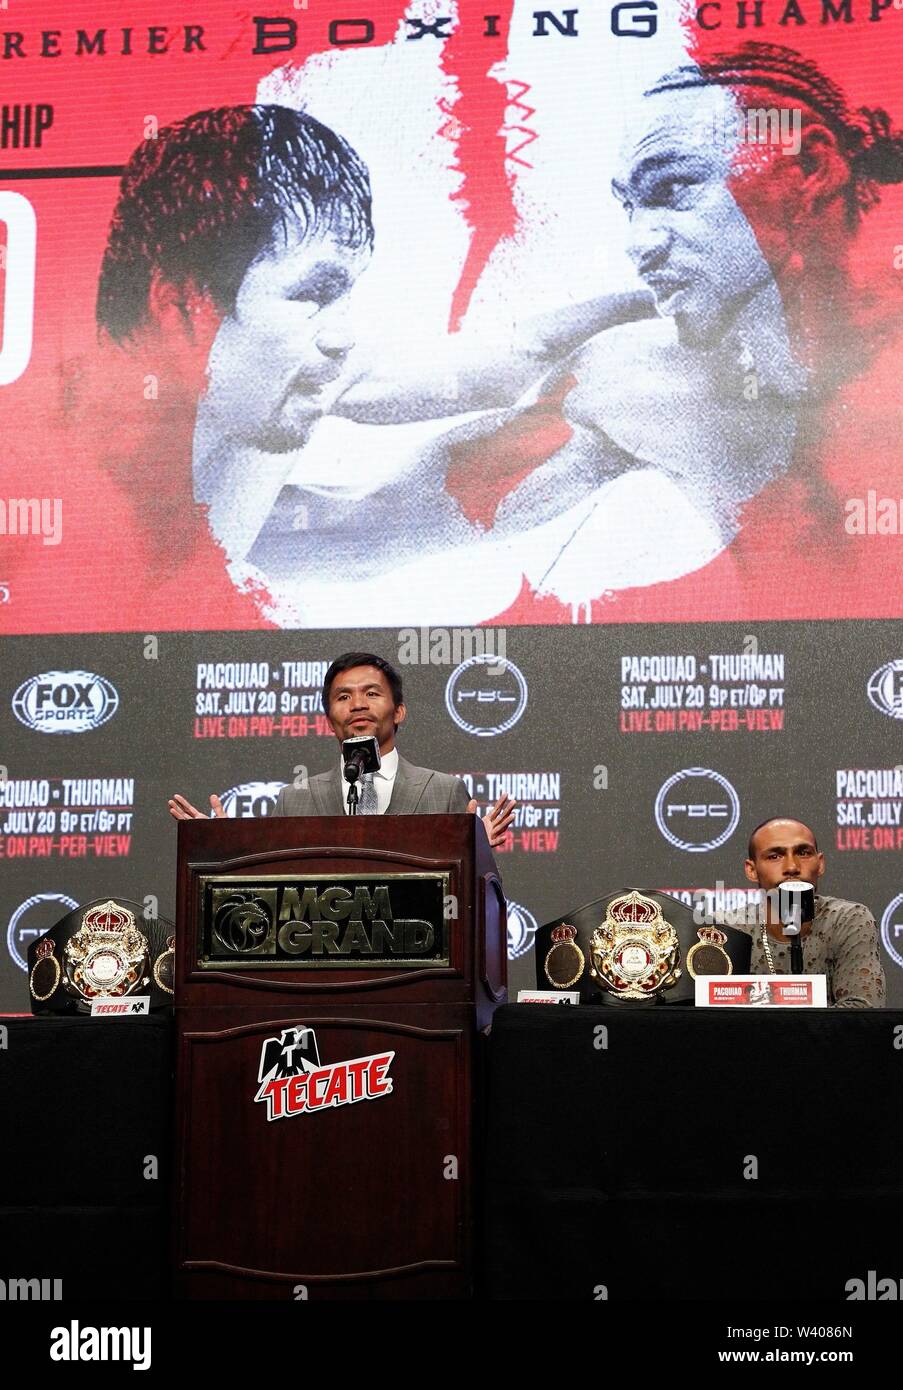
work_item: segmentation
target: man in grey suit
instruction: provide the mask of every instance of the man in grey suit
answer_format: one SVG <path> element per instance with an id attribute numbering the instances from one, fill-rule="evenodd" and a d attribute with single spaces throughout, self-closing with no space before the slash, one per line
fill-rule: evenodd
<path id="1" fill-rule="evenodd" d="M 376 774 L 362 780 L 358 813 L 407 815 L 477 812 L 477 801 L 468 799 L 463 782 L 456 776 L 413 765 L 397 752 L 394 736 L 406 716 L 401 677 L 385 659 L 368 652 L 348 652 L 332 661 L 323 684 L 323 706 L 339 742 L 351 737 L 376 736 L 382 763 Z M 341 756 L 330 770 L 306 779 L 301 786 L 284 786 L 277 799 L 273 814 L 285 816 L 330 816 L 349 812 Z M 514 817 L 514 800 L 503 795 L 482 819 L 491 847 L 500 846 Z M 205 818 L 207 813 L 196 808 L 179 794 L 168 802 L 171 815 L 176 819 Z M 209 801 L 217 817 L 225 814 L 218 797 L 212 794 Z"/>

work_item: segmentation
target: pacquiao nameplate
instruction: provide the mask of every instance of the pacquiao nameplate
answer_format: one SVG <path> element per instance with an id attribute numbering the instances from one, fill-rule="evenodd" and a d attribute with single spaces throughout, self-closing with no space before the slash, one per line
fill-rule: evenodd
<path id="1" fill-rule="evenodd" d="M 826 975 L 754 975 L 732 976 L 729 980 L 697 976 L 695 986 L 695 1004 L 702 1007 L 759 1007 L 772 1008 L 827 1007 Z"/>

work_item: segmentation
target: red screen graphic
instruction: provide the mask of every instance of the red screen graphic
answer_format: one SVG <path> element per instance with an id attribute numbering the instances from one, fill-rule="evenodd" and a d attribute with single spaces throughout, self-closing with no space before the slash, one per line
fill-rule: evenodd
<path id="1" fill-rule="evenodd" d="M 345 16 L 323 0 L 262 15 L 227 5 L 62 3 L 50 28 L 32 4 L 1 12 L 0 229 L 2 455 L 0 621 L 7 633 L 388 626 L 437 623 L 545 623 L 889 617 L 898 610 L 903 502 L 899 389 L 903 180 L 901 11 L 890 4 L 747 4 L 578 6 L 369 2 Z"/>

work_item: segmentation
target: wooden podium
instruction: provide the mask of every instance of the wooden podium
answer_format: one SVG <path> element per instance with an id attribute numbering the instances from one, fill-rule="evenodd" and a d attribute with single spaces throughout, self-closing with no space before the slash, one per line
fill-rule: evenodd
<path id="1" fill-rule="evenodd" d="M 480 1042 L 496 1007 L 506 999 L 506 912 L 503 894 L 483 826 L 474 815 L 190 820 L 179 824 L 175 1003 L 178 1041 L 174 1242 L 177 1296 L 201 1299 L 467 1298 L 472 1293 L 474 1196 Z"/>

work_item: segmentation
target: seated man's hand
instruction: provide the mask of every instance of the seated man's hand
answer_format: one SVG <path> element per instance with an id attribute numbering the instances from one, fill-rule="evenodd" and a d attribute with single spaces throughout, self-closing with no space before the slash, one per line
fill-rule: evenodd
<path id="1" fill-rule="evenodd" d="M 167 802 L 169 810 L 172 817 L 178 820 L 197 819 L 207 819 L 209 813 L 196 808 L 181 795 L 177 794 Z M 215 793 L 210 795 L 210 804 L 216 817 L 225 817 L 225 812 L 219 798 Z"/>
<path id="2" fill-rule="evenodd" d="M 516 803 L 513 799 L 503 794 L 485 816 L 481 817 L 491 847 L 495 848 L 504 842 L 508 829 L 514 818 L 514 810 Z M 476 814 L 478 802 L 473 798 L 468 804 L 467 811 Z"/>

